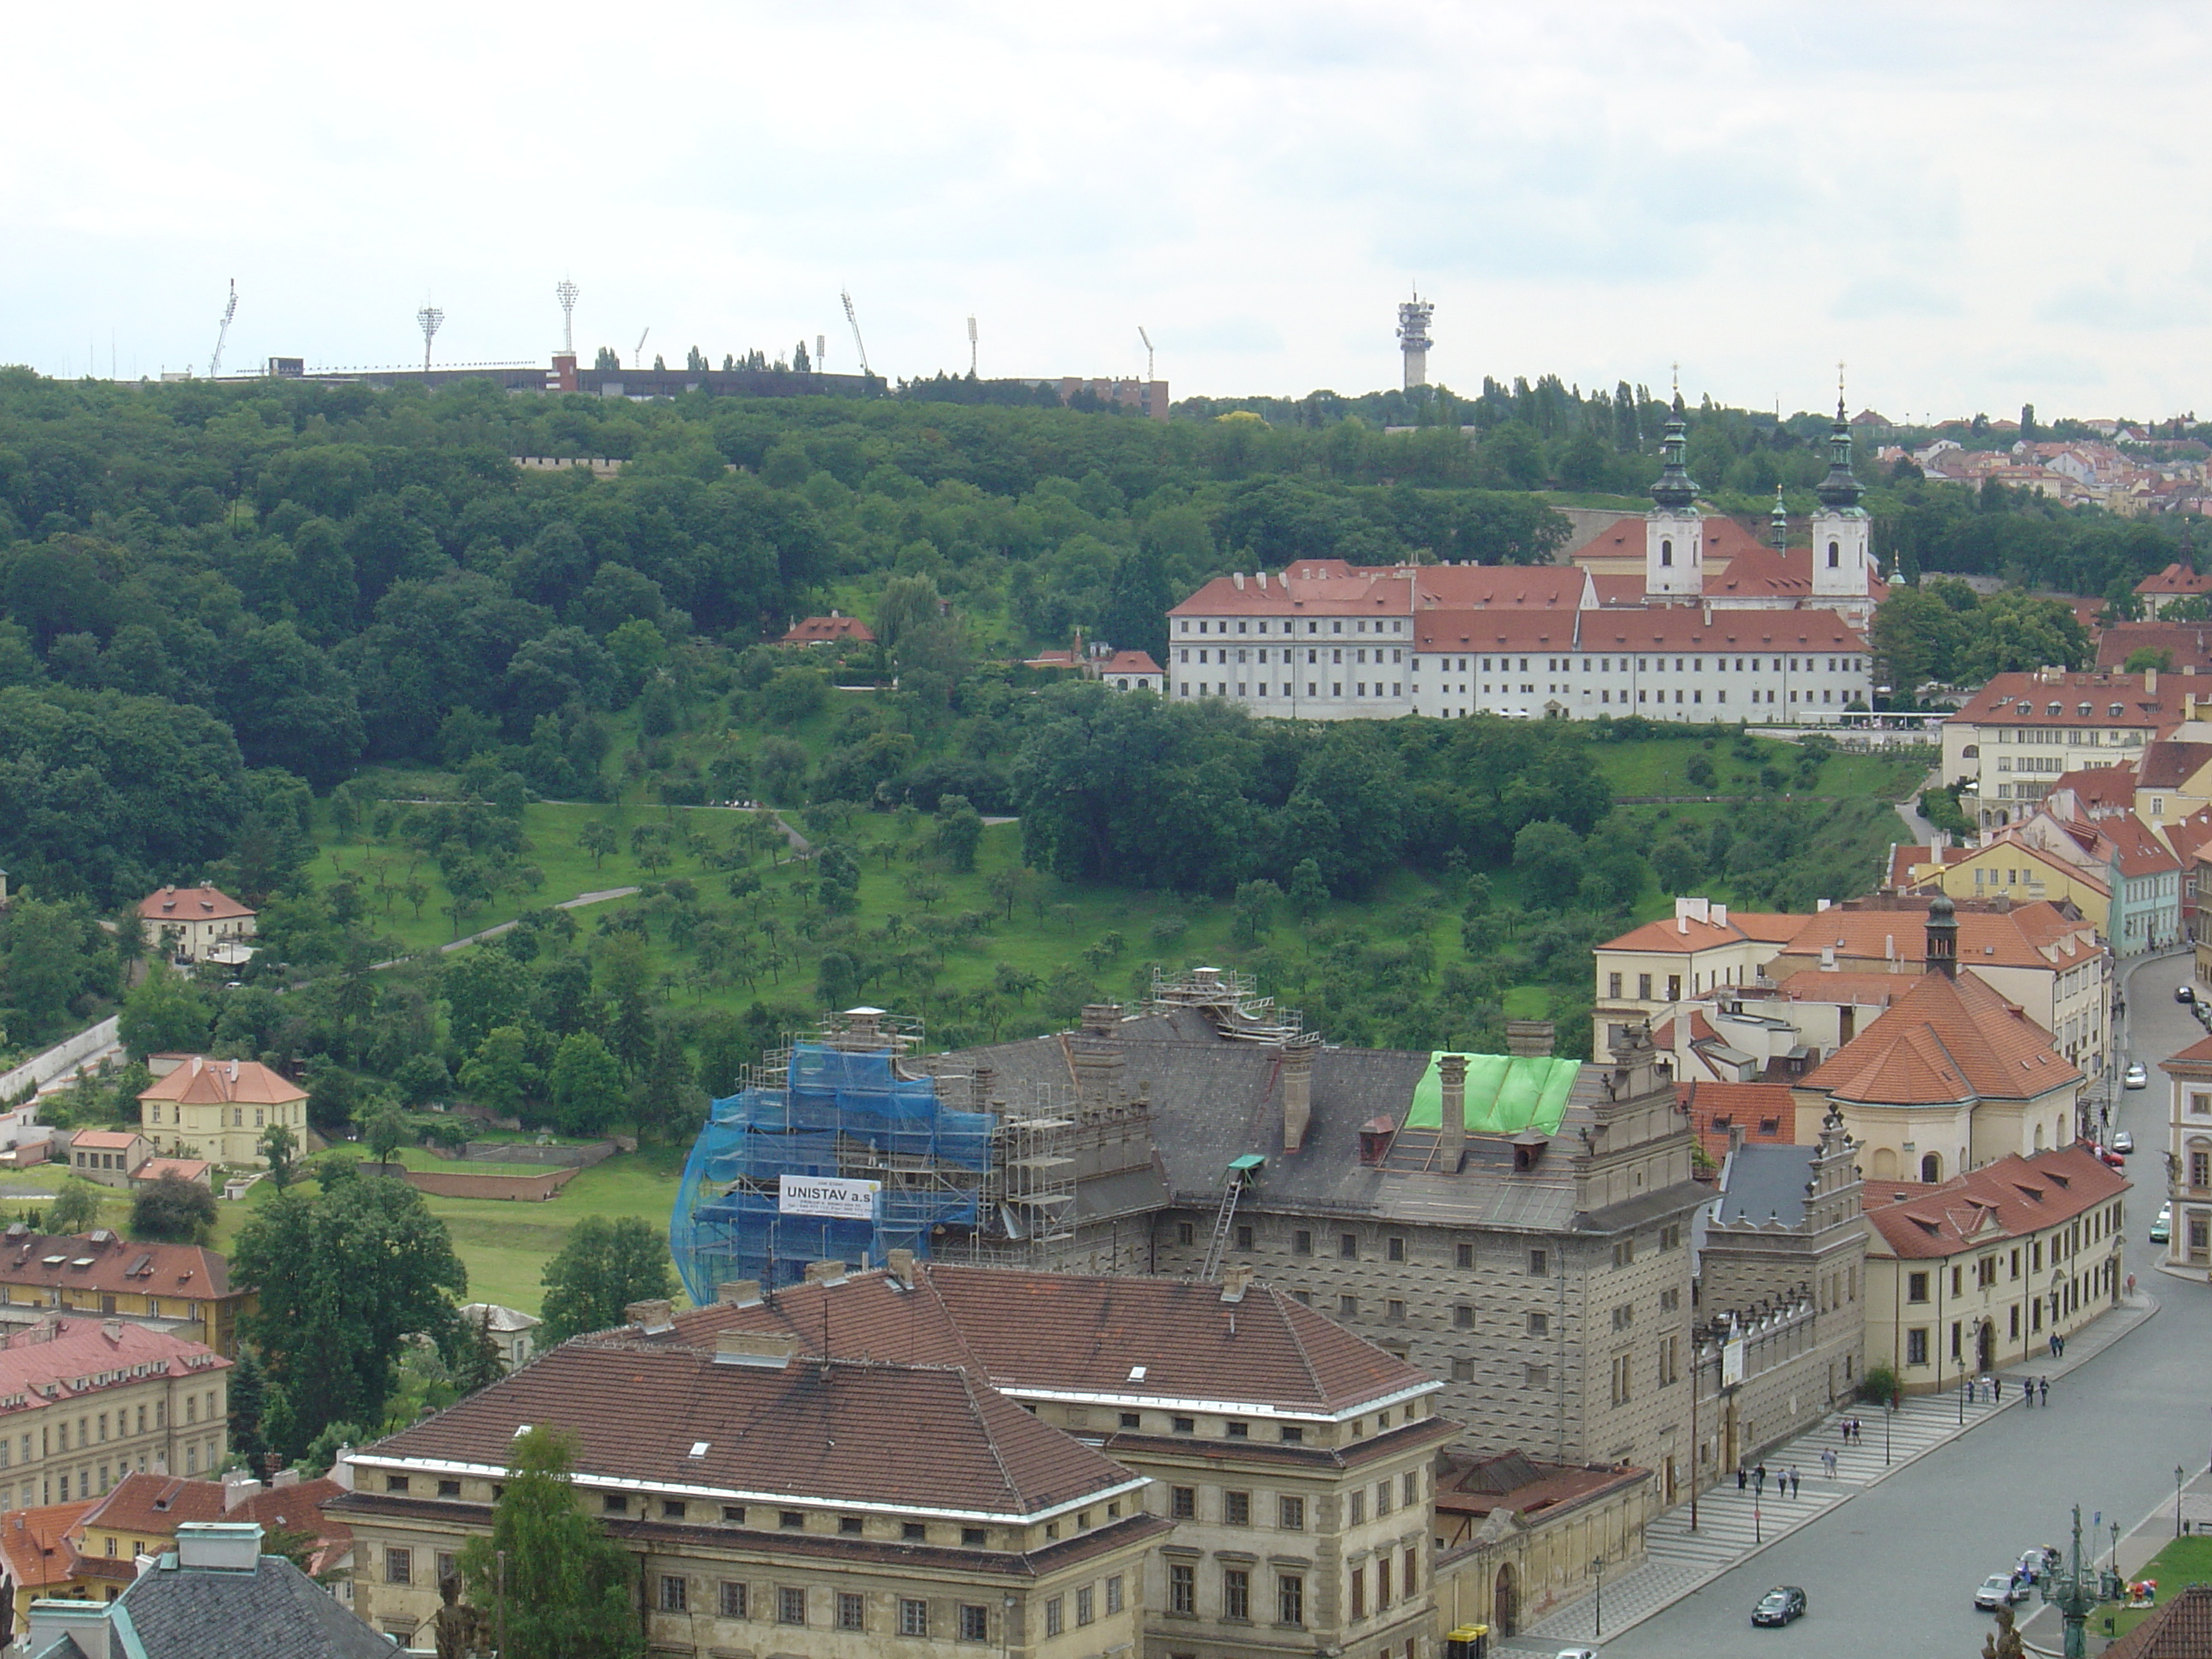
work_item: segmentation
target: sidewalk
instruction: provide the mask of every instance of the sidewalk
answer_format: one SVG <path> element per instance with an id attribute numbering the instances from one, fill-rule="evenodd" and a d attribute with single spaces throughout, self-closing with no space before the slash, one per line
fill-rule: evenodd
<path id="1" fill-rule="evenodd" d="M 2002 1401 L 1961 1404 L 1958 1392 L 1910 1397 L 1887 1423 L 1880 1407 L 1865 1407 L 1832 1414 L 1815 1427 L 1765 1455 L 1771 1481 L 1766 1497 L 1754 1506 L 1753 1492 L 1737 1491 L 1732 1477 L 1699 1494 L 1698 1529 L 1690 1530 L 1690 1505 L 1684 1501 L 1645 1528 L 1645 1562 L 1604 1585 L 1605 1635 L 1623 1633 L 1934 1449 L 1958 1437 L 1997 1412 L 2021 1409 L 2023 1377 L 2049 1377 L 2056 1389 L 2068 1374 L 2129 1334 L 2157 1311 L 2158 1303 L 2140 1290 L 2069 1340 L 2065 1358 L 2004 1371 Z M 1595 1597 L 1586 1597 L 1495 1645 L 1547 1654 L 1595 1643 Z M 1773 1494 L 1772 1474 L 1795 1465 L 1802 1479 L 1799 1497 L 1780 1499 Z M 1863 1423 L 1861 1443 L 1844 1445 L 1837 1425 L 1844 1416 L 1856 1414 Z M 1829 1480 L 1820 1459 L 1824 1448 L 1838 1453 L 1838 1475 Z"/>

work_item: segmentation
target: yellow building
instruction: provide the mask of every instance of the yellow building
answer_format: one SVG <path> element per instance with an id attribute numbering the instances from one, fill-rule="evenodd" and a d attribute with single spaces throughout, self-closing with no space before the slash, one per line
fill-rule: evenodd
<path id="1" fill-rule="evenodd" d="M 214 1059 L 197 1055 L 152 1057 L 156 1079 L 139 1095 L 143 1131 L 159 1151 L 176 1157 L 204 1158 L 217 1164 L 241 1167 L 263 1163 L 259 1143 L 265 1128 L 281 1124 L 293 1131 L 295 1144 L 304 1144 L 307 1129 L 307 1091 L 258 1061 Z"/>
<path id="2" fill-rule="evenodd" d="M 138 908 L 146 943 L 185 963 L 208 960 L 238 962 L 252 952 L 244 942 L 255 935 L 258 913 L 213 887 L 178 888 L 164 888 L 142 900 Z"/>
<path id="3" fill-rule="evenodd" d="M 18 1221 L 0 1232 L 0 1328 L 15 1329 L 35 1324 L 56 1312 L 118 1318 L 157 1329 L 234 1358 L 239 1320 L 253 1304 L 251 1291 L 232 1285 L 227 1258 L 200 1246 L 127 1241 L 106 1228 L 82 1236 L 40 1235 Z"/>
<path id="4" fill-rule="evenodd" d="M 1949 862 L 1919 865 L 1910 872 L 1909 882 L 1917 888 L 1938 887 L 1955 900 L 2004 896 L 2021 904 L 2045 900 L 2056 903 L 2070 902 L 2100 935 L 2109 939 L 2108 920 L 2111 897 L 2109 884 L 2094 873 L 2009 834 L 2000 834 L 1987 844 Z"/>

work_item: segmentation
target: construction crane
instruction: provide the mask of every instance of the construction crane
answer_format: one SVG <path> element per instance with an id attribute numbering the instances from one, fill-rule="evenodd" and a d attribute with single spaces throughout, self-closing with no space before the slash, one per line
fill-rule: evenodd
<path id="1" fill-rule="evenodd" d="M 842 305 L 854 336 L 864 379 L 872 377 L 872 371 L 868 363 L 854 302 L 848 290 L 840 290 Z"/>
<path id="2" fill-rule="evenodd" d="M 1139 325 L 1137 331 L 1147 353 L 1147 372 L 1146 380 L 1148 383 L 1156 378 L 1154 371 L 1154 349 L 1146 330 Z"/>
<path id="3" fill-rule="evenodd" d="M 230 280 L 228 298 L 221 319 L 217 340 L 211 356 L 208 374 L 211 380 L 218 374 L 228 329 L 234 320 L 238 303 L 235 281 L 234 277 Z"/>
<path id="4" fill-rule="evenodd" d="M 633 368 L 642 368 L 641 356 L 642 348 L 650 331 L 649 325 L 641 332 L 633 353 Z"/>

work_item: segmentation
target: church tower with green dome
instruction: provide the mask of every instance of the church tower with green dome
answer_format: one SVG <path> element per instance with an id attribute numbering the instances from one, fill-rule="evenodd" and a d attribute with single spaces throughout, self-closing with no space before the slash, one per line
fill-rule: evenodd
<path id="1" fill-rule="evenodd" d="M 1654 505 L 1646 518 L 1645 594 L 1648 601 L 1661 603 L 1696 603 L 1702 598 L 1704 586 L 1703 520 L 1695 505 L 1698 487 L 1686 468 L 1686 421 L 1678 386 L 1662 441 L 1661 475 L 1650 489 Z"/>

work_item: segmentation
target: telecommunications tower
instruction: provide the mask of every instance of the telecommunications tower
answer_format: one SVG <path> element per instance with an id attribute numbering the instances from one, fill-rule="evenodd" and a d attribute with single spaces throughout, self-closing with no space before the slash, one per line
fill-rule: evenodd
<path id="1" fill-rule="evenodd" d="M 556 293 L 564 313 L 563 335 L 563 352 L 574 356 L 573 334 L 573 313 L 575 303 L 580 295 L 580 289 L 572 281 L 565 278 L 556 285 Z"/>
<path id="2" fill-rule="evenodd" d="M 426 304 L 417 313 L 416 321 L 425 341 L 424 372 L 429 372 L 431 365 L 431 351 L 433 338 L 445 319 L 445 313 L 434 306 Z"/>
<path id="3" fill-rule="evenodd" d="M 1431 343 L 1428 329 L 1435 309 L 1433 302 L 1422 301 L 1415 288 L 1411 301 L 1399 304 L 1397 335 L 1404 357 L 1404 388 L 1408 391 L 1427 385 L 1426 359 Z"/>
<path id="4" fill-rule="evenodd" d="M 212 352 L 208 374 L 211 380 L 218 375 L 228 330 L 234 321 L 238 304 L 238 298 L 234 277 L 230 280 L 228 298 L 220 322 L 217 341 Z"/>

